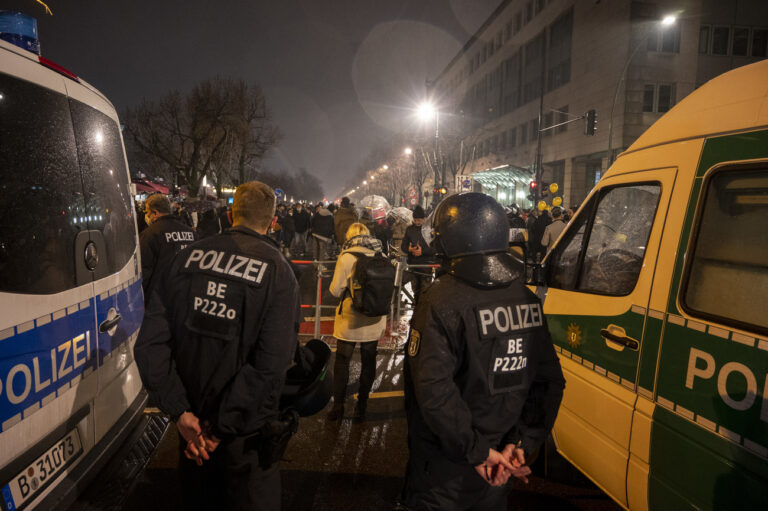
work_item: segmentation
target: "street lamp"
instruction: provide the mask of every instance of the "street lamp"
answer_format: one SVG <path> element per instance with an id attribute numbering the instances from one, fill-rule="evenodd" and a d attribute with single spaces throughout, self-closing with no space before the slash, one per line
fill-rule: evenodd
<path id="1" fill-rule="evenodd" d="M 407 155 L 411 155 L 412 153 L 412 149 L 410 147 L 406 147 L 404 150 L 404 154 Z"/>
<path id="2" fill-rule="evenodd" d="M 608 153 L 609 161 L 608 165 L 610 166 L 614 160 L 612 152 L 612 144 L 613 118 L 618 96 L 622 82 L 624 82 L 629 66 L 635 56 L 642 46 L 647 44 L 647 39 L 655 32 L 651 30 L 643 37 L 631 53 L 625 64 L 616 87 L 609 119 L 608 134 Z M 674 15 L 668 15 L 658 22 L 662 29 L 669 27 L 676 23 L 677 17 Z"/>
<path id="3" fill-rule="evenodd" d="M 430 120 L 434 117 L 435 123 L 435 130 L 434 151 L 433 158 L 435 175 L 437 176 L 439 169 L 438 155 L 439 149 L 439 112 L 431 102 L 422 102 L 417 109 L 417 114 L 422 121 L 426 122 Z M 440 173 L 441 188 L 445 186 L 445 171 Z"/>
<path id="4" fill-rule="evenodd" d="M 431 102 L 423 102 L 418 106 L 417 111 L 418 116 L 422 122 L 426 122 L 437 116 L 437 111 L 434 106 Z"/>

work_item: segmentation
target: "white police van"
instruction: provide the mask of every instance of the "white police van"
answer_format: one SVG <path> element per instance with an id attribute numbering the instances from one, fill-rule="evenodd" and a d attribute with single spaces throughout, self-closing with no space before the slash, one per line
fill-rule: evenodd
<path id="1" fill-rule="evenodd" d="M 133 356 L 133 346 L 141 323 L 143 308 L 135 214 L 129 187 L 129 177 L 116 110 L 104 96 L 73 74 L 37 54 L 36 21 L 19 13 L 0 12 L 0 254 L 0 507 L 7 511 L 38 506 L 46 508 L 66 507 L 121 443 L 141 417 L 146 400 Z"/>

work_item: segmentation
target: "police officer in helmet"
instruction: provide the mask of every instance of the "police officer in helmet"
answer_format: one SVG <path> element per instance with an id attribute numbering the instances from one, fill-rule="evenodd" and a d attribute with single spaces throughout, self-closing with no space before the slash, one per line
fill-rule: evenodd
<path id="1" fill-rule="evenodd" d="M 563 394 L 564 378 L 547 329 L 540 300 L 525 287 L 522 277 L 525 268 L 507 252 L 509 226 L 503 208 L 490 197 L 479 193 L 466 193 L 445 198 L 435 211 L 432 229 L 433 245 L 442 262 L 444 272 L 423 295 L 415 310 L 408 342 L 405 383 L 410 455 L 402 501 L 409 510 L 502 510 L 507 508 L 508 478 L 515 477 L 525 480 L 531 469 L 525 463 L 533 458 L 551 430 Z"/>
<path id="2" fill-rule="evenodd" d="M 233 207 L 233 228 L 195 243 L 179 253 L 152 292 L 135 349 L 135 356 L 142 380 L 152 400 L 176 422 L 180 437 L 180 470 L 184 508 L 275 510 L 280 508 L 280 477 L 274 438 L 282 434 L 278 409 L 285 378 L 297 345 L 299 290 L 293 271 L 278 247 L 266 234 L 275 210 L 275 196 L 271 188 L 261 182 L 250 182 L 239 186 L 235 193 Z"/>

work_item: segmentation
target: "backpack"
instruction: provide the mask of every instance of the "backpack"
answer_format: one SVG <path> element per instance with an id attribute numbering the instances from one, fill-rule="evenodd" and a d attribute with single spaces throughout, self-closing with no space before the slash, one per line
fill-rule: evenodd
<path id="1" fill-rule="evenodd" d="M 370 256 L 361 253 L 347 252 L 357 258 L 350 281 L 348 289 L 352 299 L 352 309 L 364 315 L 370 317 L 389 315 L 392 298 L 395 288 L 395 269 L 391 262 L 380 253 Z"/>

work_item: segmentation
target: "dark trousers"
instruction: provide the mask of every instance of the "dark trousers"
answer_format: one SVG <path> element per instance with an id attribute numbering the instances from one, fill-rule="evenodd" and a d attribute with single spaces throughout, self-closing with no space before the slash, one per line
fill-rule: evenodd
<path id="1" fill-rule="evenodd" d="M 420 453 L 412 445 L 406 473 L 406 479 L 403 495 L 403 503 L 409 511 L 506 511 L 508 506 L 509 485 L 494 488 L 481 478 L 472 466 L 455 463 L 442 457 L 430 456 Z"/>
<path id="2" fill-rule="evenodd" d="M 258 452 L 244 437 L 222 442 L 212 454 L 211 459 L 199 467 L 193 461 L 186 459 L 183 453 L 186 442 L 180 437 L 179 473 L 182 491 L 181 500 L 185 510 L 204 510 L 208 511 L 216 509 L 239 510 L 279 511 L 281 504 L 281 482 L 278 462 L 264 470 L 259 464 Z"/>
<path id="3" fill-rule="evenodd" d="M 413 294 L 414 306 L 417 302 L 421 293 L 431 282 L 431 276 L 415 270 L 412 272 L 407 272 L 405 275 L 405 283 L 410 282 Z"/>
<path id="4" fill-rule="evenodd" d="M 361 360 L 361 369 L 359 391 L 359 399 L 363 400 L 367 399 L 372 387 L 375 377 L 376 367 L 377 341 L 363 342 L 358 343 L 340 340 L 337 340 L 336 355 L 334 366 L 334 404 L 337 405 L 344 403 L 349 377 L 349 371 L 350 361 L 356 344 L 360 344 Z"/>

